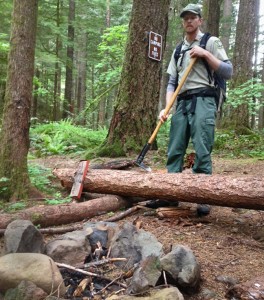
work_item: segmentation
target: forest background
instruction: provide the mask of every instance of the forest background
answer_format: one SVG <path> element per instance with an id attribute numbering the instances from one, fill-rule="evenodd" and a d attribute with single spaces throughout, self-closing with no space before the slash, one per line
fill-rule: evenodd
<path id="1" fill-rule="evenodd" d="M 127 156 L 139 152 L 155 128 L 159 110 L 165 106 L 165 97 L 167 78 L 166 70 L 173 50 L 183 36 L 179 13 L 190 1 L 93 0 L 41 0 L 0 1 L 1 13 L 0 52 L 0 116 L 1 120 L 0 171 L 0 197 L 5 201 L 27 198 L 32 188 L 32 179 L 28 159 L 45 155 L 64 154 L 78 155 L 82 158 L 90 158 L 96 156 Z M 264 120 L 263 95 L 263 19 L 262 13 L 263 1 L 257 0 L 221 0 L 191 1 L 200 4 L 203 10 L 204 25 L 203 30 L 220 37 L 227 52 L 234 66 L 234 76 L 228 84 L 228 96 L 222 112 L 218 117 L 215 150 L 222 154 L 226 151 L 234 157 L 245 156 L 264 158 L 263 137 Z M 163 36 L 161 62 L 148 58 L 148 34 L 151 30 Z M 167 133 L 169 128 L 167 123 L 161 130 L 153 148 L 158 150 L 162 164 L 166 156 Z"/>

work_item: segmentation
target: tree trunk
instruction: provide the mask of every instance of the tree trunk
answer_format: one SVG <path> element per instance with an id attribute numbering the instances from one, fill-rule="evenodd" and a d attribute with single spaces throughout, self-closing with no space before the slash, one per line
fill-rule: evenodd
<path id="1" fill-rule="evenodd" d="M 75 18 L 75 0 L 69 0 L 69 5 L 68 26 L 68 35 L 67 56 L 66 71 L 65 92 L 64 106 L 63 113 L 63 118 L 66 118 L 72 115 L 74 109 L 73 108 L 72 98 L 73 90 L 73 73 L 74 51 L 74 23 L 73 25 Z"/>
<path id="2" fill-rule="evenodd" d="M 232 0 L 224 0 L 223 9 L 222 27 L 221 34 L 221 40 L 226 51 L 230 50 L 229 49 L 230 42 L 229 40 L 231 35 L 232 19 Z"/>
<path id="3" fill-rule="evenodd" d="M 100 155 L 119 156 L 134 150 L 138 151 L 146 142 L 156 126 L 162 62 L 153 60 L 148 57 L 148 32 L 152 31 L 163 36 L 163 50 L 164 50 L 168 21 L 169 0 L 157 1 L 145 0 L 147 1 L 135 0 L 133 2 L 132 15 L 130 23 L 127 47 L 125 53 L 120 85 L 116 101 L 116 106 L 112 118 L 105 146 Z"/>
<path id="4" fill-rule="evenodd" d="M 254 52 L 254 43 L 256 32 L 256 18 L 257 18 L 255 6 L 257 5 L 257 0 L 242 0 L 240 1 L 238 18 L 236 30 L 236 35 L 234 53 L 233 57 L 234 73 L 231 83 L 231 88 L 237 87 L 252 78 L 253 73 L 252 68 L 252 60 Z M 242 104 L 233 110 L 232 117 L 232 121 L 235 128 L 245 127 L 249 128 L 249 112 L 247 104 Z"/>
<path id="5" fill-rule="evenodd" d="M 220 13 L 220 9 L 221 1 L 217 0 L 204 0 L 203 3 L 203 16 L 204 20 L 203 29 L 204 32 L 209 32 L 214 36 L 219 36 Z"/>
<path id="6" fill-rule="evenodd" d="M 237 177 L 214 175 L 209 176 L 204 174 L 198 175 L 199 174 L 169 173 L 164 174 L 156 173 L 145 173 L 129 171 L 111 170 L 90 170 L 87 174 L 84 183 L 84 191 L 100 193 L 113 194 L 124 196 L 141 197 L 148 199 L 155 199 L 157 198 L 166 200 L 209 204 L 221 206 L 247 208 L 264 210 L 264 184 L 263 177 L 243 176 Z M 75 170 L 69 169 L 54 169 L 53 174 L 59 178 L 65 187 L 71 188 Z"/>
<path id="7" fill-rule="evenodd" d="M 64 224 L 68 224 L 74 222 L 78 222 L 105 213 L 112 211 L 116 211 L 122 208 L 128 207 L 129 203 L 120 197 L 118 196 L 107 196 L 100 198 L 81 203 L 74 203 L 56 206 L 37 206 L 27 209 L 23 210 L 23 212 L 12 214 L 1 214 L 0 225 L 0 229 L 5 229 L 10 222 L 17 219 L 30 220 L 33 224 L 38 225 L 38 224 L 42 227 L 55 226 Z"/>
<path id="8" fill-rule="evenodd" d="M 80 32 L 78 46 L 79 44 L 79 49 L 77 57 L 78 57 L 77 62 L 77 77 L 76 81 L 77 89 L 76 97 L 77 101 L 76 113 L 79 114 L 84 110 L 86 102 L 86 90 L 87 68 L 87 52 L 88 38 L 88 34 L 85 29 Z M 85 124 L 85 120 L 83 117 L 80 121 L 81 124 Z"/>
<path id="9" fill-rule="evenodd" d="M 99 128 L 103 128 L 106 124 L 106 116 L 107 110 L 106 112 L 107 102 L 107 95 L 106 95 L 102 97 L 99 104 L 98 117 L 98 123 L 97 127 Z M 106 28 L 109 28 L 110 26 L 111 19 L 110 0 L 106 0 L 106 16 L 105 20 Z M 108 54 L 106 51 L 105 55 L 108 56 Z M 103 32 L 102 33 L 103 35 Z"/>
<path id="10" fill-rule="evenodd" d="M 53 121 L 57 121 L 59 118 L 60 98 L 60 83 L 61 75 L 60 77 L 61 70 L 59 61 L 60 57 L 59 56 L 61 48 L 62 43 L 61 42 L 60 36 L 58 33 L 56 36 L 56 45 L 55 52 L 56 58 L 54 74 L 54 79 L 53 98 L 53 111 L 52 113 L 53 117 Z M 56 17 L 56 24 L 58 31 L 60 27 L 60 13 L 61 9 L 60 4 L 60 0 L 57 0 Z"/>
<path id="11" fill-rule="evenodd" d="M 259 112 L 258 129 L 261 130 L 264 128 L 264 92 L 263 90 L 261 96 L 260 100 L 261 108 L 260 106 Z M 263 54 L 262 63 L 262 72 L 261 76 L 262 84 L 264 84 L 264 56 Z"/>
<path id="12" fill-rule="evenodd" d="M 32 109 L 31 116 L 32 118 L 36 118 L 37 117 L 38 107 L 38 92 L 40 77 L 40 72 L 39 68 L 36 68 L 35 72 L 35 76 L 37 79 L 38 83 L 37 82 L 34 86 L 34 93 L 32 105 Z"/>
<path id="13" fill-rule="evenodd" d="M 27 158 L 29 147 L 29 138 L 30 116 L 32 101 L 33 80 L 34 72 L 34 60 L 36 36 L 38 0 L 14 0 L 11 35 L 10 42 L 10 49 L 8 65 L 6 90 L 5 97 L 5 102 L 2 125 L 0 151 L 0 177 L 6 178 L 7 189 L 5 194 L 0 196 L 14 200 L 23 198 L 26 199 L 29 191 L 30 185 L 27 164 Z M 0 188 L 0 193 L 4 190 Z"/>

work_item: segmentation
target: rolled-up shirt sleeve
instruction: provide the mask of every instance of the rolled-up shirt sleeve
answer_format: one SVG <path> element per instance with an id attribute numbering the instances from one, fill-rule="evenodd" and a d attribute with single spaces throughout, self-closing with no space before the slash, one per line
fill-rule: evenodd
<path id="1" fill-rule="evenodd" d="M 227 80 L 228 80 L 232 77 L 233 71 L 233 67 L 232 63 L 228 60 L 224 61 L 221 61 L 221 62 L 218 69 L 215 72 L 224 79 Z"/>
<path id="2" fill-rule="evenodd" d="M 175 77 L 171 75 L 169 77 L 167 88 L 167 92 L 174 92 L 176 87 L 176 77 Z"/>

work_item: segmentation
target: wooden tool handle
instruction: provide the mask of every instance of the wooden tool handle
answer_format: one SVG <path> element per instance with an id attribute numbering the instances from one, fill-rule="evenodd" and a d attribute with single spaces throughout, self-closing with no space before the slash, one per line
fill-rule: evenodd
<path id="1" fill-rule="evenodd" d="M 188 67 L 183 75 L 183 76 L 180 82 L 179 83 L 177 88 L 171 98 L 169 102 L 164 111 L 164 115 L 166 115 L 168 114 L 176 99 L 181 89 L 194 65 L 197 59 L 198 58 L 192 58 Z M 152 144 L 155 139 L 160 128 L 163 123 L 161 122 L 163 121 L 159 121 L 156 127 L 148 141 L 148 144 Z"/>

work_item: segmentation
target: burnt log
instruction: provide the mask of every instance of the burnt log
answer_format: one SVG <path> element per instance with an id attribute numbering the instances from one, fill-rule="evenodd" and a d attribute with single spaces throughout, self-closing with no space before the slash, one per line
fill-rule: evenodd
<path id="1" fill-rule="evenodd" d="M 5 229 L 9 223 L 13 221 L 18 219 L 29 220 L 34 224 L 43 227 L 54 226 L 76 222 L 82 221 L 111 211 L 116 211 L 122 208 L 128 207 L 131 204 L 121 197 L 113 195 L 109 195 L 104 197 L 80 203 L 73 203 L 60 205 L 48 206 L 35 206 L 14 214 L 2 213 L 0 220 L 0 229 Z"/>
<path id="2" fill-rule="evenodd" d="M 264 210 L 264 182 L 263 177 L 245 175 L 239 176 L 215 175 L 176 173 L 148 173 L 137 171 L 105 170 L 90 170 L 87 174 L 84 180 L 84 191 L 90 192 L 112 194 L 123 196 L 138 197 L 142 197 L 146 199 L 162 199 L 172 201 L 178 201 L 229 207 Z M 70 188 L 73 183 L 74 170 L 70 169 L 55 169 L 52 173 L 60 179 L 64 187 Z"/>

